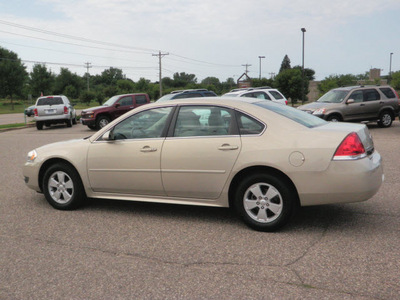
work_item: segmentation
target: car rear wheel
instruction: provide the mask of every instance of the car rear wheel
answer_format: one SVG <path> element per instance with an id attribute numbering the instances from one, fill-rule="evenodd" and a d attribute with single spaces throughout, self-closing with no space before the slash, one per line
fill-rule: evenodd
<path id="1" fill-rule="evenodd" d="M 43 122 L 39 121 L 36 121 L 36 126 L 38 130 L 42 130 L 43 128 Z"/>
<path id="2" fill-rule="evenodd" d="M 109 121 L 110 123 L 110 118 L 106 116 L 102 116 L 98 117 L 98 118 L 96 122 L 96 127 L 98 130 L 102 128 L 107 125 L 108 125 Z"/>
<path id="3" fill-rule="evenodd" d="M 68 119 L 66 122 L 67 127 L 72 127 L 72 119 Z"/>
<path id="4" fill-rule="evenodd" d="M 75 116 L 72 121 L 72 122 L 75 126 L 77 124 L 77 120 Z"/>
<path id="5" fill-rule="evenodd" d="M 43 191 L 47 201 L 56 209 L 67 210 L 75 209 L 82 204 L 86 197 L 84 189 L 79 176 L 75 169 L 68 165 L 63 163 L 56 163 L 46 170 L 43 181 Z"/>
<path id="6" fill-rule="evenodd" d="M 236 211 L 242 218 L 247 225 L 252 228 L 259 231 L 275 231 L 279 229 L 287 223 L 295 209 L 296 201 L 295 192 L 291 190 L 290 186 L 287 181 L 267 173 L 260 173 L 246 177 L 239 185 L 236 192 L 234 205 Z"/>
<path id="7" fill-rule="evenodd" d="M 378 123 L 378 126 L 384 128 L 390 127 L 393 121 L 393 117 L 391 113 L 387 111 L 385 111 L 380 114 L 380 115 Z"/>

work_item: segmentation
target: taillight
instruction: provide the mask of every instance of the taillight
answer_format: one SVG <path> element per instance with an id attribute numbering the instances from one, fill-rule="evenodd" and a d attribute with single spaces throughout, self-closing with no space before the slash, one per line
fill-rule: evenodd
<path id="1" fill-rule="evenodd" d="M 337 149 L 334 155 L 333 160 L 352 160 L 359 159 L 365 157 L 366 157 L 366 152 L 364 147 L 358 135 L 354 132 L 353 132 L 346 136 L 346 137 L 341 143 Z"/>
<path id="2" fill-rule="evenodd" d="M 37 116 L 38 116 L 38 110 L 36 107 L 34 110 L 34 115 Z"/>
<path id="3" fill-rule="evenodd" d="M 68 114 L 68 107 L 64 106 L 64 114 Z"/>
<path id="4" fill-rule="evenodd" d="M 287 105 L 288 101 L 286 99 L 285 101 L 285 105 Z"/>

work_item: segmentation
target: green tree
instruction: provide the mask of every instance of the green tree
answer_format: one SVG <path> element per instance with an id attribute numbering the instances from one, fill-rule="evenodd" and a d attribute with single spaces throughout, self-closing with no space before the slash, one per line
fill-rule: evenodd
<path id="1" fill-rule="evenodd" d="M 88 90 L 90 91 L 86 90 L 81 93 L 80 98 L 81 101 L 87 104 L 90 104 L 90 102 L 96 99 L 96 93 L 94 91 Z"/>
<path id="2" fill-rule="evenodd" d="M 360 75 L 356 76 L 351 74 L 348 74 L 344 75 L 331 75 L 322 80 L 318 87 L 321 96 L 330 90 L 337 87 L 346 86 L 356 85 L 358 80 L 364 80 L 365 76 L 364 75 Z"/>
<path id="3" fill-rule="evenodd" d="M 291 98 L 292 106 L 296 103 L 298 99 L 301 99 L 302 91 L 302 72 L 298 69 L 288 69 L 281 72 L 276 76 L 275 80 L 277 88 L 287 97 L 285 98 Z M 308 87 L 308 80 L 306 85 L 304 85 Z M 306 95 L 308 92 L 306 89 Z"/>
<path id="4" fill-rule="evenodd" d="M 26 68 L 18 57 L 17 54 L 4 48 L 0 47 L 0 97 L 10 97 L 11 99 L 12 110 L 14 109 L 13 96 L 14 95 L 22 97 L 22 92 L 24 85 L 27 81 L 28 77 L 26 70 Z"/>
<path id="5" fill-rule="evenodd" d="M 284 71 L 288 69 L 291 69 L 291 65 L 290 64 L 291 62 L 288 56 L 289 55 L 285 55 L 281 64 L 280 71 L 279 69 L 279 74 Z"/>
<path id="6" fill-rule="evenodd" d="M 134 92 L 135 87 L 135 83 L 132 80 L 128 79 L 118 79 L 116 83 L 118 89 L 118 93 L 121 94 L 125 94 Z"/>
<path id="7" fill-rule="evenodd" d="M 103 71 L 100 76 L 100 82 L 97 82 L 106 85 L 114 85 L 116 84 L 118 80 L 120 80 L 124 79 L 124 76 L 122 70 L 117 68 L 110 67 L 110 68 Z"/>
<path id="8" fill-rule="evenodd" d="M 31 93 L 36 96 L 39 96 L 42 92 L 45 96 L 46 94 L 48 95 L 53 93 L 53 88 L 55 80 L 55 75 L 51 73 L 53 72 L 47 70 L 46 66 L 41 64 L 35 64 L 30 74 L 30 81 L 29 81 L 31 89 Z"/>
<path id="9" fill-rule="evenodd" d="M 57 77 L 56 75 L 54 93 L 57 94 L 64 94 L 70 97 L 76 98 L 80 96 L 79 95 L 82 89 L 84 89 L 85 83 L 85 82 L 81 77 L 76 74 L 71 72 L 69 69 L 65 68 L 61 68 L 60 73 Z"/>
<path id="10" fill-rule="evenodd" d="M 391 81 L 390 83 L 393 88 L 398 91 L 400 91 L 400 71 L 398 71 L 391 74 Z"/>
<path id="11" fill-rule="evenodd" d="M 187 87 L 191 85 L 193 86 L 194 85 L 197 83 L 197 79 L 195 75 L 193 74 L 188 74 L 184 72 L 178 73 L 178 72 L 173 74 L 173 83 L 174 87 Z"/>
<path id="12" fill-rule="evenodd" d="M 140 78 L 138 82 L 135 85 L 135 90 L 138 92 L 147 93 L 149 91 L 150 87 L 150 80 L 148 80 L 144 78 Z"/>
<path id="13" fill-rule="evenodd" d="M 260 87 L 267 86 L 274 87 L 275 85 L 275 83 L 273 79 L 261 78 L 262 79 L 256 78 L 252 78 L 252 86 L 255 87 Z"/>

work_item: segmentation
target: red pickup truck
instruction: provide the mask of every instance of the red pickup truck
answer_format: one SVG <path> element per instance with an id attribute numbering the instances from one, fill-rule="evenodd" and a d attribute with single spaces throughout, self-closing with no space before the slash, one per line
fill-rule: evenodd
<path id="1" fill-rule="evenodd" d="M 132 109 L 150 102 L 150 99 L 148 95 L 143 93 L 137 93 L 133 94 L 129 94 L 119 95 L 114 96 L 105 102 L 103 105 L 86 109 L 81 112 L 81 118 L 80 120 L 83 125 L 87 125 L 90 129 L 97 130 L 105 126 L 110 122 L 115 119 Z"/>

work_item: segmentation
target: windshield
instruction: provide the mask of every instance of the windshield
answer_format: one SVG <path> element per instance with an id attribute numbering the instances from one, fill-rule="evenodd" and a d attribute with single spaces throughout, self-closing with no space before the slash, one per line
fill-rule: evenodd
<path id="1" fill-rule="evenodd" d="M 165 95 L 156 101 L 158 102 L 162 102 L 166 101 L 171 100 L 172 97 L 176 95 L 177 94 L 169 94 Z"/>
<path id="2" fill-rule="evenodd" d="M 114 96 L 108 100 L 104 103 L 101 105 L 106 106 L 111 106 L 118 100 L 119 96 Z"/>
<path id="3" fill-rule="evenodd" d="M 349 92 L 350 91 L 344 90 L 332 90 L 330 91 L 317 100 L 317 102 L 324 103 L 341 103 Z"/>
<path id="4" fill-rule="evenodd" d="M 312 115 L 303 111 L 293 108 L 289 106 L 279 104 L 268 101 L 263 101 L 254 103 L 256 105 L 267 109 L 288 118 L 309 128 L 311 128 L 323 125 L 327 123 L 326 121 L 318 117 Z"/>
<path id="5" fill-rule="evenodd" d="M 236 97 L 239 95 L 236 93 L 227 93 L 221 96 L 222 97 Z"/>

